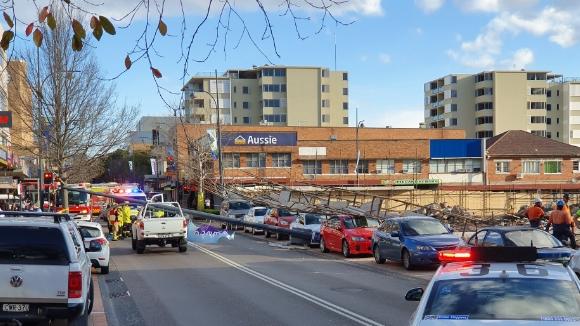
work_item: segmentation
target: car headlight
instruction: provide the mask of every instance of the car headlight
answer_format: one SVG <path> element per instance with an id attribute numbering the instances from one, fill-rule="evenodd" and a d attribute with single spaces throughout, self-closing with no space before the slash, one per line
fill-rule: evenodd
<path id="1" fill-rule="evenodd" d="M 434 250 L 431 246 L 421 245 L 417 245 L 416 248 L 419 251 L 432 251 Z"/>
<path id="2" fill-rule="evenodd" d="M 79 213 L 83 214 L 87 214 L 88 212 L 88 210 L 81 210 L 81 212 Z"/>
<path id="3" fill-rule="evenodd" d="M 365 238 L 363 237 L 359 237 L 353 236 L 355 237 L 351 237 L 351 240 L 357 242 L 365 241 Z"/>

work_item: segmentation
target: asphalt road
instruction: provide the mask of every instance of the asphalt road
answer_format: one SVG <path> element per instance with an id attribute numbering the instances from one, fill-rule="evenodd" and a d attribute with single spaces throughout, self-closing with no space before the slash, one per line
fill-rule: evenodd
<path id="1" fill-rule="evenodd" d="M 421 271 L 409 273 L 396 264 L 376 265 L 371 258 L 354 258 L 346 260 L 337 254 L 322 254 L 318 250 L 286 247 L 283 242 L 269 242 L 260 237 L 241 235 L 239 230 L 234 240 L 223 240 L 219 245 L 203 245 L 191 244 L 187 253 L 178 253 L 176 249 L 151 247 L 142 255 L 138 255 L 131 250 L 129 240 L 113 242 L 112 251 L 111 274 L 99 278 L 103 295 L 103 301 L 109 325 L 335 325 L 406 325 L 417 304 L 404 301 L 404 295 L 409 288 L 426 285 L 433 271 Z"/>

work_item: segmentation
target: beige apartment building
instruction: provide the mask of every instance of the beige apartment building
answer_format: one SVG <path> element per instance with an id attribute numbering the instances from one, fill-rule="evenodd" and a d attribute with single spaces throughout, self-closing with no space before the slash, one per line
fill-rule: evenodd
<path id="1" fill-rule="evenodd" d="M 183 88 L 185 116 L 188 122 L 205 124 L 216 123 L 219 109 L 220 121 L 225 124 L 242 125 L 271 125 L 282 126 L 339 127 L 348 126 L 348 72 L 334 71 L 321 67 L 273 66 L 266 65 L 249 69 L 231 69 L 222 75 L 214 76 L 210 74 L 191 78 Z"/>

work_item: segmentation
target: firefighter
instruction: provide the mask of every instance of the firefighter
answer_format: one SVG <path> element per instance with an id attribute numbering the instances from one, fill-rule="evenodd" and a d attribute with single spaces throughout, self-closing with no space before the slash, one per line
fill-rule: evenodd
<path id="1" fill-rule="evenodd" d="M 111 208 L 113 209 L 108 210 L 108 220 L 109 230 L 112 236 L 112 240 L 117 242 L 119 233 L 119 228 L 117 220 L 117 209 L 115 208 Z"/>
<path id="2" fill-rule="evenodd" d="M 119 225 L 119 229 L 118 231 L 121 238 L 122 239 L 124 239 L 124 229 L 125 225 L 129 225 L 131 223 L 130 218 L 130 209 L 128 205 L 128 202 L 124 202 L 117 210 L 117 220 Z"/>

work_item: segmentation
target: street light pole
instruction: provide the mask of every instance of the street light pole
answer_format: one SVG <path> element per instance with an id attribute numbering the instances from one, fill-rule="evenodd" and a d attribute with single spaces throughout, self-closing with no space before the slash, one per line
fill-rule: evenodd
<path id="1" fill-rule="evenodd" d="M 223 162 L 221 138 L 221 126 L 220 115 L 219 96 L 218 79 L 217 68 L 215 71 L 216 94 L 216 99 L 214 99 L 216 103 L 217 115 L 217 135 L 218 157 L 218 163 L 219 175 L 220 185 L 223 191 L 224 182 L 223 181 Z"/>

